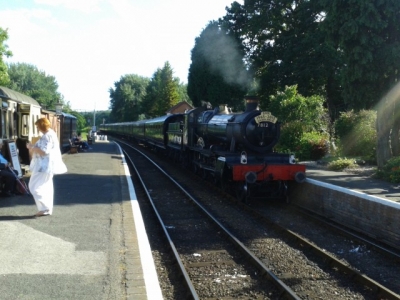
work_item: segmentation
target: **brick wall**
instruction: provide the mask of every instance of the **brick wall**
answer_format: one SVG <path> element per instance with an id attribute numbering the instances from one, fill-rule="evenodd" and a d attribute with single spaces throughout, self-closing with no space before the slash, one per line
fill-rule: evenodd
<path id="1" fill-rule="evenodd" d="M 305 183 L 296 185 L 292 190 L 290 199 L 292 203 L 308 209 L 320 215 L 328 218 L 340 224 L 379 240 L 400 250 L 400 204 L 395 202 L 358 192 L 349 190 L 336 186 L 311 179 L 307 179 Z"/>

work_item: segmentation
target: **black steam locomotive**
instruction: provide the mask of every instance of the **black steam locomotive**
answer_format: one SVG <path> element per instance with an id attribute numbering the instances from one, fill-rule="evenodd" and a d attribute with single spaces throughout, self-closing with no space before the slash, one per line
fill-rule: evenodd
<path id="1" fill-rule="evenodd" d="M 224 106 L 213 109 L 209 107 L 199 107 L 183 113 L 167 115 L 149 120 L 110 124 L 104 124 L 100 126 L 101 134 L 114 135 L 130 139 L 134 139 L 157 150 L 161 150 L 176 160 L 189 167 L 206 178 L 210 178 L 223 189 L 234 192 L 240 200 L 245 200 L 255 197 L 287 197 L 288 187 L 289 182 L 303 182 L 305 178 L 305 166 L 296 163 L 293 155 L 274 152 L 273 148 L 279 140 L 280 134 L 280 124 L 270 112 L 263 112 L 258 109 L 258 101 L 250 96 L 246 101 L 246 110 L 241 113 L 232 113 Z"/>

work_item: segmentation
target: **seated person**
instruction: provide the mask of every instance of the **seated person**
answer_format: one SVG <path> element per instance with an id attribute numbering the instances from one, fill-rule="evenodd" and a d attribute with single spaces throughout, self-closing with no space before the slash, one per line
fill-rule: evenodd
<path id="1" fill-rule="evenodd" d="M 82 141 L 80 134 L 78 137 L 76 134 L 74 134 L 73 141 L 75 145 L 79 145 L 85 150 L 89 149 L 89 146 L 87 142 L 86 141 Z"/>
<path id="2" fill-rule="evenodd" d="M 3 164 L 0 169 L 0 173 L 1 179 L 4 183 L 4 189 L 1 191 L 0 196 L 7 196 L 7 197 L 11 196 L 15 194 L 16 180 L 16 174 L 11 173 L 15 171 L 12 171 L 9 167 L 8 169 L 9 163 L 6 159 L 5 159 L 1 153 L 0 154 L 0 164 Z M 0 141 L 0 148 L 2 144 L 2 141 Z"/>

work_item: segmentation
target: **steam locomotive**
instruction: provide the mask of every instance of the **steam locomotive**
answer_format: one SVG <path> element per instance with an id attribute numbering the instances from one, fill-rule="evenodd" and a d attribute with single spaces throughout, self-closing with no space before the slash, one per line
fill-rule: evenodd
<path id="1" fill-rule="evenodd" d="M 305 182 L 305 165 L 297 164 L 294 155 L 274 152 L 274 147 L 280 139 L 280 124 L 272 113 L 258 110 L 258 100 L 254 97 L 246 97 L 246 110 L 241 113 L 232 113 L 225 105 L 212 109 L 211 106 L 195 108 L 183 113 L 171 114 L 148 120 L 110 124 L 102 124 L 100 128 L 101 134 L 113 135 L 135 140 L 149 146 L 157 151 L 161 151 L 193 170 L 204 178 L 209 178 L 223 189 L 235 193 L 238 199 L 246 201 L 252 198 L 265 198 L 276 197 L 288 199 L 288 186 L 290 182 Z"/>

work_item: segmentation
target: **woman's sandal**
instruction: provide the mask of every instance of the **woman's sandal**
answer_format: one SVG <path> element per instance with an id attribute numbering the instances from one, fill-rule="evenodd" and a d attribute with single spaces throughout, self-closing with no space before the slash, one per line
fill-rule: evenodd
<path id="1" fill-rule="evenodd" d="M 35 217 L 39 217 L 46 216 L 50 215 L 48 210 L 44 211 L 40 211 L 33 216 Z"/>

